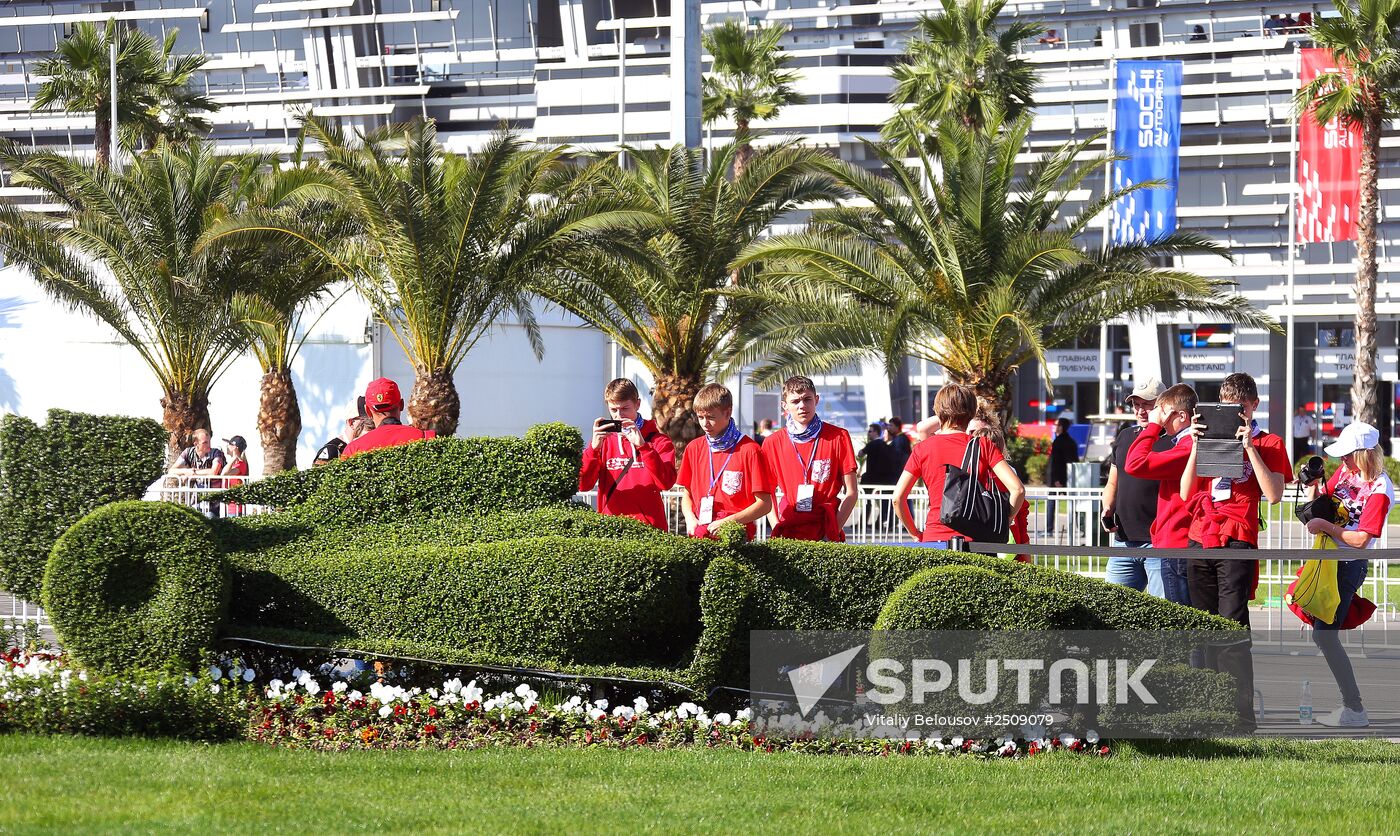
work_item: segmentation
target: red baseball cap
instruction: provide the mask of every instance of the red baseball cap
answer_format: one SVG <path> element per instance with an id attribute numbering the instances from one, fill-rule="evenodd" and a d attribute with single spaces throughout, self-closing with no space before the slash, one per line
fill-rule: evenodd
<path id="1" fill-rule="evenodd" d="M 380 378 L 371 382 L 367 387 L 365 394 L 365 405 L 367 410 L 381 413 L 398 411 L 403 408 L 403 401 L 399 388 L 393 380 L 386 378 Z"/>

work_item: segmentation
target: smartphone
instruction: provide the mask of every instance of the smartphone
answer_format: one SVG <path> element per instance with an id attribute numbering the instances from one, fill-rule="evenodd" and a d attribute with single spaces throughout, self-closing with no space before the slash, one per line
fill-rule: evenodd
<path id="1" fill-rule="evenodd" d="M 622 421 L 617 419 L 602 418 L 597 426 L 598 430 L 604 432 L 611 432 L 620 433 L 622 430 Z"/>
<path id="2" fill-rule="evenodd" d="M 1236 439 L 1238 431 L 1243 425 L 1241 420 L 1242 412 L 1239 404 L 1211 403 L 1199 403 L 1195 411 L 1200 417 L 1200 421 L 1205 427 L 1203 439 Z"/>

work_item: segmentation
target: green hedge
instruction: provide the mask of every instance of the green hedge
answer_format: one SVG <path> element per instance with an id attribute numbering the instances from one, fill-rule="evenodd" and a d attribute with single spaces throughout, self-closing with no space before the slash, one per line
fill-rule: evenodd
<path id="1" fill-rule="evenodd" d="M 576 492 L 583 440 L 575 428 L 556 423 L 534 426 L 521 438 L 442 438 L 365 452 L 315 469 L 282 474 L 223 492 L 219 498 L 232 502 L 266 505 L 292 511 L 319 526 L 349 526 L 381 521 L 440 517 L 452 519 L 506 510 L 519 510 L 567 502 Z"/>
<path id="2" fill-rule="evenodd" d="M 146 488 L 162 474 L 168 433 L 151 419 L 93 415 L 50 409 L 44 427 L 17 415 L 6 415 L 0 423 L 0 586 L 23 600 L 39 601 L 45 566 L 52 547 L 66 529 L 90 511 L 111 502 L 142 497 Z"/>
<path id="3" fill-rule="evenodd" d="M 63 534 L 53 549 L 43 583 L 43 602 L 62 646 L 81 664 L 104 671 L 161 667 L 171 663 L 192 667 L 211 645 L 228 604 L 228 576 L 204 517 L 193 510 L 172 504 L 131 501 L 110 504 L 89 514 Z"/>
<path id="4" fill-rule="evenodd" d="M 463 545 L 424 544 L 350 545 L 330 537 L 229 554 L 233 578 L 232 634 L 245 625 L 376 641 L 409 641 L 453 647 L 468 651 L 571 664 L 636 664 L 680 668 L 687 662 L 700 632 L 699 600 L 701 580 L 713 546 L 679 537 L 655 541 L 550 537 Z"/>
<path id="5" fill-rule="evenodd" d="M 944 567 L 950 574 L 933 576 L 956 587 L 958 613 L 976 623 L 995 625 L 965 629 L 1044 629 L 1013 626 L 1038 618 L 1072 624 L 1085 617 L 1085 629 L 1240 629 L 1231 622 L 1106 582 L 999 558 L 916 547 L 812 543 L 776 539 L 734 547 L 710 564 L 700 595 L 704 629 L 691 670 L 691 679 L 706 686 L 741 685 L 747 681 L 749 630 L 866 630 L 876 624 L 894 593 L 922 571 Z M 1019 606 L 1034 612 L 1012 612 Z"/>
<path id="6" fill-rule="evenodd" d="M 891 593 L 874 624 L 876 630 L 983 630 L 1022 631 L 1095 629 L 1097 620 L 1080 601 L 1060 591 L 1022 586 L 1001 573 L 977 566 L 941 566 L 920 571 Z"/>

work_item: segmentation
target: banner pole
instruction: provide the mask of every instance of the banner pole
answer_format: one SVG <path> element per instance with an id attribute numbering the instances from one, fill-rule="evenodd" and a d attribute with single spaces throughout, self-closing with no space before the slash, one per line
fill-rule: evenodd
<path id="1" fill-rule="evenodd" d="M 1286 377 L 1284 384 L 1285 406 L 1285 421 L 1289 429 L 1289 445 L 1292 446 L 1292 425 L 1297 399 L 1295 388 L 1296 359 L 1294 354 L 1298 348 L 1295 336 L 1295 301 L 1297 210 L 1299 191 L 1297 180 L 1297 144 L 1300 115 L 1296 97 L 1290 103 L 1290 130 L 1288 190 L 1288 220 L 1286 273 L 1286 347 L 1285 351 Z M 1299 89 L 1301 80 L 1301 53 L 1295 44 L 1293 54 L 1294 90 Z"/>
<path id="2" fill-rule="evenodd" d="M 1116 58 L 1110 58 L 1108 73 L 1108 88 L 1105 138 L 1106 146 L 1106 156 L 1104 176 L 1104 184 L 1105 196 L 1112 191 L 1112 160 L 1114 145 L 1114 135 L 1116 116 Z M 1108 323 L 1104 322 L 1100 325 L 1099 355 L 1099 379 L 1100 385 L 1099 414 L 1108 414 L 1108 382 L 1109 378 L 1108 361 Z M 1111 203 L 1106 210 L 1102 233 L 1101 247 L 1106 252 L 1110 241 L 1110 231 L 1114 210 Z"/>

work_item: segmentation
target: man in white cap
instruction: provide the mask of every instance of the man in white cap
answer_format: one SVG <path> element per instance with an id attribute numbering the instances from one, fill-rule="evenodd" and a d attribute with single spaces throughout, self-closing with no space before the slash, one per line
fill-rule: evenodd
<path id="1" fill-rule="evenodd" d="M 1151 548 L 1151 525 L 1156 518 L 1159 487 L 1158 482 L 1129 475 L 1124 468 L 1128 449 L 1149 421 L 1149 417 L 1165 387 L 1155 376 L 1138 382 L 1125 404 L 1135 413 L 1136 421 L 1125 425 L 1115 437 L 1110 454 L 1112 464 L 1103 495 L 1103 528 L 1114 534 L 1120 544 L 1132 548 Z M 1190 601 L 1186 578 L 1185 561 L 1143 557 L 1111 557 L 1108 563 L 1106 580 L 1189 606 Z M 1170 449 L 1175 439 L 1164 436 L 1153 449 Z"/>

